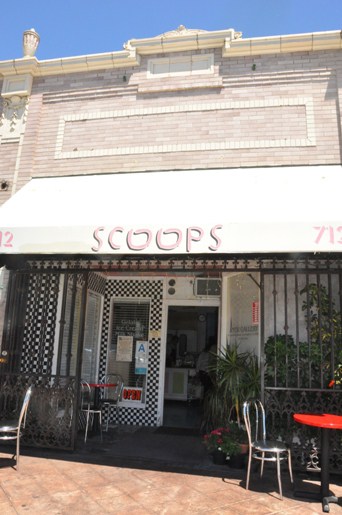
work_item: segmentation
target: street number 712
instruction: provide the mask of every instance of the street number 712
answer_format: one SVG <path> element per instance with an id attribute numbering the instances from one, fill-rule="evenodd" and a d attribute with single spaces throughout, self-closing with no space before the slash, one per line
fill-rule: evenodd
<path id="1" fill-rule="evenodd" d="M 5 232 L 0 231 L 0 248 L 3 247 L 12 247 L 13 234 L 9 231 L 5 231 Z"/>
<path id="2" fill-rule="evenodd" d="M 342 226 L 332 227 L 334 226 L 317 226 L 313 228 L 318 232 L 315 241 L 316 244 L 319 244 L 324 241 L 327 241 L 332 244 L 342 244 Z"/>

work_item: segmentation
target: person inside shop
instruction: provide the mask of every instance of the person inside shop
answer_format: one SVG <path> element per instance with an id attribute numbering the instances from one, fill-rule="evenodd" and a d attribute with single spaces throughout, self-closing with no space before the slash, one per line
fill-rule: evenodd
<path id="1" fill-rule="evenodd" d="M 174 367 L 176 363 L 178 339 L 179 341 L 179 339 L 177 335 L 168 335 L 167 340 L 167 351 L 166 362 L 166 366 L 170 367 Z"/>
<path id="2" fill-rule="evenodd" d="M 196 372 L 203 387 L 204 392 L 204 396 L 206 395 L 207 391 L 211 388 L 213 384 L 210 375 L 210 365 L 212 354 L 215 350 L 215 346 L 211 340 L 209 340 L 205 347 L 200 354 L 197 360 L 196 367 Z"/>

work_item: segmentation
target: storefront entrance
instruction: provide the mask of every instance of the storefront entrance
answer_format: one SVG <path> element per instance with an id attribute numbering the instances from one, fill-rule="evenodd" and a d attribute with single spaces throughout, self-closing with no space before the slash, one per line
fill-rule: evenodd
<path id="1" fill-rule="evenodd" d="M 199 357 L 204 350 L 209 348 L 211 352 L 217 353 L 218 331 L 218 307 L 204 306 L 179 305 L 169 306 L 168 311 L 164 399 L 163 426 L 183 428 L 201 428 L 203 397 L 208 384 L 202 376 L 204 371 L 199 369 Z"/>

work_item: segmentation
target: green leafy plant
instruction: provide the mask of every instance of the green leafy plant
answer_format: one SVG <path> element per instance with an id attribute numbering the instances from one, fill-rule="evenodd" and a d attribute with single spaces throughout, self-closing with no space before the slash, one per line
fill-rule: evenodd
<path id="1" fill-rule="evenodd" d="M 264 348 L 265 356 L 265 383 L 269 386 L 294 386 L 293 381 L 296 370 L 296 363 L 297 349 L 292 335 L 280 334 L 268 337 Z"/>
<path id="2" fill-rule="evenodd" d="M 310 283 L 300 291 L 303 299 L 301 307 L 306 324 L 308 337 L 307 341 L 295 342 L 293 336 L 288 334 L 277 334 L 266 339 L 264 350 L 265 354 L 265 386 L 314 388 L 321 388 L 328 384 L 334 377 L 332 370 L 336 369 L 334 363 L 342 363 L 342 318 L 325 286 L 321 284 Z"/>
<path id="3" fill-rule="evenodd" d="M 239 352 L 238 345 L 231 345 L 220 351 L 218 354 L 214 355 L 214 359 L 210 369 L 213 385 L 211 389 L 207 394 L 204 401 L 203 426 L 206 430 L 217 427 L 221 425 L 224 427 L 229 421 L 236 420 L 240 426 L 241 422 L 241 408 L 245 399 L 258 396 L 260 389 L 260 375 L 258 361 L 253 352 Z"/>
<path id="4" fill-rule="evenodd" d="M 232 456 L 238 454 L 240 451 L 240 447 L 239 443 L 236 438 L 236 434 L 229 425 L 227 426 L 218 428 L 213 430 L 209 433 L 203 436 L 203 442 L 206 446 L 209 452 L 221 451 L 227 455 Z"/>
<path id="5" fill-rule="evenodd" d="M 326 287 L 321 284 L 311 283 L 301 290 L 300 294 L 305 295 L 302 306 L 307 326 L 310 342 L 308 347 L 309 361 L 312 367 L 312 376 L 318 378 L 322 371 L 323 384 L 330 383 L 332 375 L 334 377 L 336 370 L 334 363 L 342 363 L 342 317 L 340 312 L 336 309 L 335 304 L 328 292 Z M 311 386 L 322 386 L 319 384 L 314 384 Z"/>
<path id="6" fill-rule="evenodd" d="M 342 334 L 341 313 L 336 310 L 334 302 L 330 297 L 325 286 L 320 284 L 311 283 L 300 291 L 301 296 L 302 295 L 306 294 L 302 304 L 302 310 L 306 319 L 308 331 L 312 342 L 330 343 L 332 339 L 336 342 L 340 342 Z"/>

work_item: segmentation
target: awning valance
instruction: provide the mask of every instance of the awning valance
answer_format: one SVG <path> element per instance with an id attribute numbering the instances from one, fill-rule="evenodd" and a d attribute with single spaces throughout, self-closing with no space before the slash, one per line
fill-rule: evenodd
<path id="1" fill-rule="evenodd" d="M 46 178 L 34 178 L 0 208 L 0 253 L 15 254 L 189 254 L 222 254 L 324 252 L 339 252 L 342 248 L 342 166 L 320 166 L 220 169 L 130 173 Z"/>

